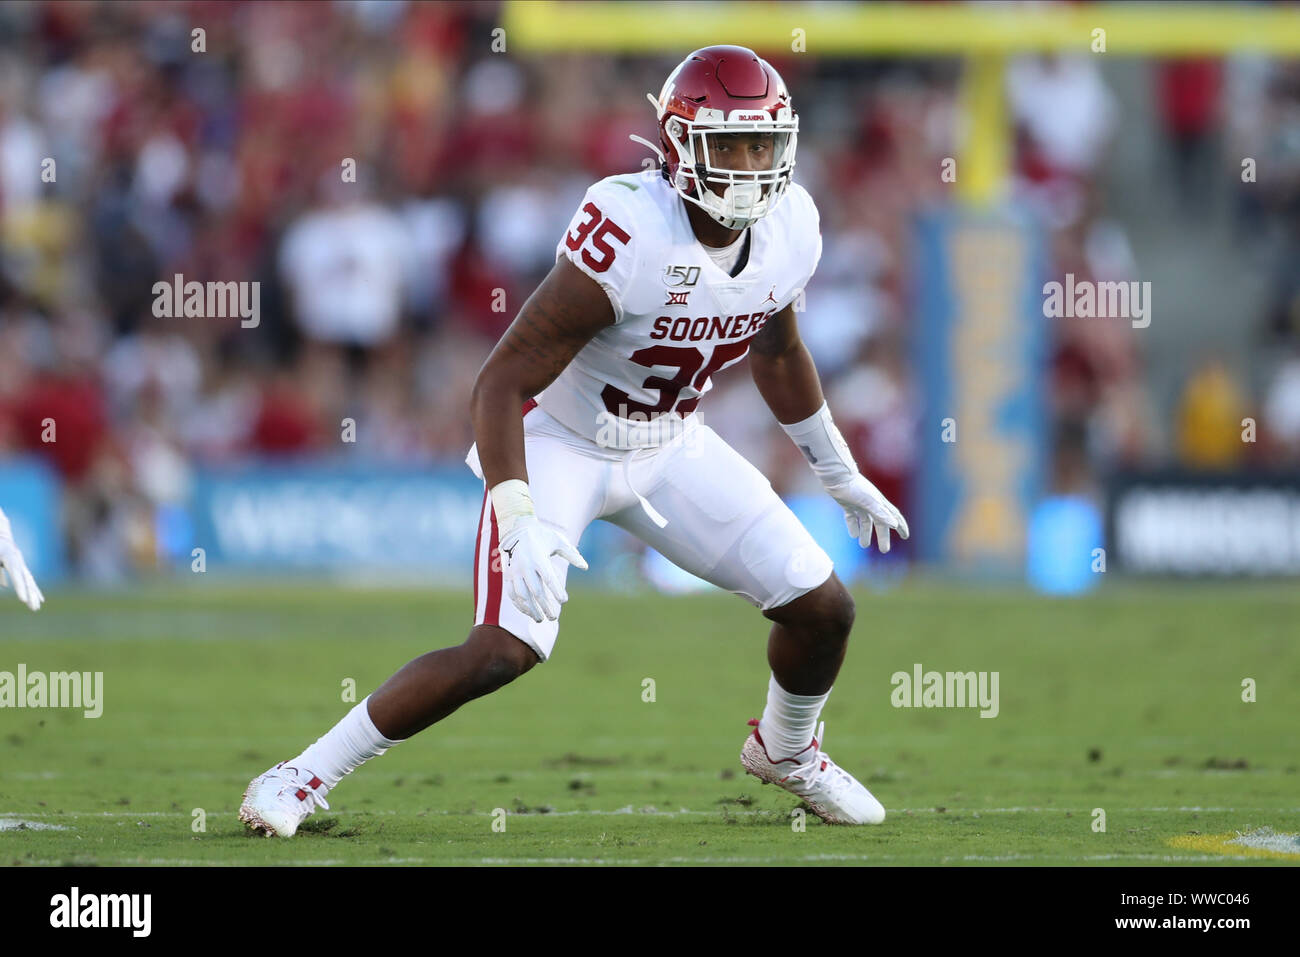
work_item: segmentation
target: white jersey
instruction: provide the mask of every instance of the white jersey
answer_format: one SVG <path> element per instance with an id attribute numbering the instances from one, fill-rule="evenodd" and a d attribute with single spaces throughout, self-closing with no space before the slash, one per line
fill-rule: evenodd
<path id="1" fill-rule="evenodd" d="M 606 178 L 590 187 L 556 250 L 604 288 L 613 306 L 615 323 L 598 333 L 535 400 L 559 423 L 605 447 L 623 449 L 657 446 L 671 439 L 690 423 L 701 397 L 712 387 L 711 376 L 746 356 L 750 341 L 770 318 L 796 300 L 814 273 L 822 251 L 818 212 L 808 192 L 792 182 L 774 210 L 749 228 L 748 261 L 734 279 L 715 264 L 698 241 L 688 219 L 684 201 L 655 170 Z"/>

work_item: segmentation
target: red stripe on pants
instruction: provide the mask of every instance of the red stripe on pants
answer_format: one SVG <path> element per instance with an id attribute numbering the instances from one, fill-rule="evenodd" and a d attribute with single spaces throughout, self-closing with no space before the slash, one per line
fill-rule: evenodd
<path id="1" fill-rule="evenodd" d="M 486 510 L 491 508 L 490 498 L 485 487 L 483 511 L 480 516 L 474 549 L 473 576 L 473 593 L 475 614 L 477 615 L 479 592 L 479 572 L 478 565 L 481 549 L 481 540 L 483 520 L 488 516 Z"/>
<path id="2" fill-rule="evenodd" d="M 499 617 L 503 583 L 500 561 L 498 550 L 499 542 L 497 525 L 489 491 L 485 482 L 484 505 L 485 514 L 490 520 L 489 551 L 487 557 L 488 567 L 487 571 L 488 585 L 487 601 L 484 610 L 484 623 L 499 626 Z M 475 546 L 474 591 L 474 606 L 477 614 L 478 602 L 478 570 L 477 563 L 481 547 L 482 521 L 481 516 Z M 525 417 L 531 410 L 539 406 L 535 398 L 530 398 L 521 406 L 521 416 Z"/>
<path id="3" fill-rule="evenodd" d="M 491 526 L 488 559 L 488 591 L 484 623 L 499 626 L 499 615 L 503 584 L 499 550 L 498 528 L 494 511 L 491 510 L 490 520 Z"/>

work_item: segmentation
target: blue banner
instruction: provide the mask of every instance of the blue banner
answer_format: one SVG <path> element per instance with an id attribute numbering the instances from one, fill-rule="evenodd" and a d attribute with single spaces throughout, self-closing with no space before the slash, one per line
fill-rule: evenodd
<path id="1" fill-rule="evenodd" d="M 60 516 L 59 502 L 61 482 L 56 472 L 41 460 L 33 457 L 8 460 L 0 464 L 0 507 L 10 519 L 15 540 L 39 587 L 60 581 L 67 571 Z"/>
<path id="2" fill-rule="evenodd" d="M 361 572 L 395 572 L 468 585 L 472 581 L 473 553 L 483 498 L 483 485 L 463 464 L 423 468 L 345 468 L 305 463 L 296 465 L 262 465 L 230 470 L 199 470 L 192 500 L 193 546 L 204 548 L 208 568 L 235 567 L 283 571 L 350 570 Z"/>
<path id="3" fill-rule="evenodd" d="M 945 209 L 922 215 L 917 222 L 914 291 L 917 321 L 914 327 L 913 354 L 923 400 L 912 526 L 919 558 L 981 573 L 1018 574 L 1023 570 L 1030 515 L 1043 490 L 1047 446 L 1045 366 L 1048 341 L 1042 291 L 1046 270 L 1046 239 L 1031 218 L 1008 208 L 985 212 Z"/>

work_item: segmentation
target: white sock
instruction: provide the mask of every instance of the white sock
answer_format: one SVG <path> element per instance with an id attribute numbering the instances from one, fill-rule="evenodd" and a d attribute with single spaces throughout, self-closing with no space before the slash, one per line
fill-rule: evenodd
<path id="1" fill-rule="evenodd" d="M 381 755 L 400 741 L 387 740 L 377 729 L 369 715 L 367 707 L 368 696 L 330 730 L 288 764 L 309 770 L 322 779 L 328 789 L 335 787 L 345 774 L 349 773 L 371 758 Z"/>
<path id="2" fill-rule="evenodd" d="M 816 723 L 830 692 L 815 696 L 801 696 L 787 693 L 777 682 L 773 674 L 769 681 L 767 703 L 759 725 L 759 734 L 770 758 L 776 760 L 793 756 L 810 746 Z"/>

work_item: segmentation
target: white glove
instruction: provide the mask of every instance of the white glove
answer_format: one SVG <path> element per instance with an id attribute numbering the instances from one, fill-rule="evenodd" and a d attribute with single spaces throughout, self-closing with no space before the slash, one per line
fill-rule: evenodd
<path id="1" fill-rule="evenodd" d="M 889 502 L 871 482 L 859 474 L 845 484 L 826 488 L 828 492 L 845 510 L 846 523 L 850 536 L 858 540 L 863 548 L 870 548 L 873 526 L 878 547 L 882 555 L 890 550 L 889 530 L 894 529 L 903 540 L 909 537 L 908 525 L 899 510 Z"/>
<path id="2" fill-rule="evenodd" d="M 802 451 L 829 494 L 844 508 L 848 532 L 865 548 L 870 546 L 873 528 L 881 554 L 890 550 L 889 530 L 895 530 L 901 539 L 908 539 L 910 532 L 902 515 L 859 470 L 846 443 L 831 417 L 828 407 L 825 403 L 818 411 L 802 422 L 781 425 L 795 444 Z"/>
<path id="3" fill-rule="evenodd" d="M 491 493 L 500 536 L 498 550 L 507 593 L 516 608 L 536 622 L 559 619 L 560 605 L 568 601 L 567 593 L 555 572 L 551 558 L 556 555 L 578 568 L 586 570 L 588 563 L 562 533 L 542 523 L 534 514 L 531 497 L 526 484 L 520 480 L 508 480 L 493 488 Z"/>
<path id="4" fill-rule="evenodd" d="M 6 586 L 11 579 L 17 597 L 33 611 L 39 610 L 44 598 L 12 537 L 11 526 L 6 516 L 0 511 L 0 586 Z"/>

